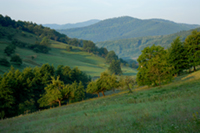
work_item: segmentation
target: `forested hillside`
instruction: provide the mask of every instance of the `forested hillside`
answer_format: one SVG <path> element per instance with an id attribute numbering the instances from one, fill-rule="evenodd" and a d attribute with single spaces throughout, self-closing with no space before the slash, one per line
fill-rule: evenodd
<path id="1" fill-rule="evenodd" d="M 165 35 L 175 33 L 184 30 L 188 30 L 193 29 L 198 27 L 199 25 L 180 24 L 170 21 L 158 19 L 155 19 L 143 20 L 130 17 L 118 17 L 120 18 L 116 18 L 104 20 L 90 26 L 79 28 L 70 29 L 64 30 L 58 30 L 58 31 L 67 35 L 70 37 L 85 39 L 90 40 L 97 42 L 109 40 L 114 40 L 128 38 L 141 37 L 148 36 Z"/>
<path id="2" fill-rule="evenodd" d="M 192 30 L 188 30 L 190 31 L 184 31 L 178 32 L 174 34 L 157 36 L 139 37 L 135 38 L 123 39 L 112 41 L 99 42 L 98 41 L 97 46 L 102 47 L 104 47 L 108 49 L 109 50 L 114 50 L 119 57 L 124 58 L 130 59 L 131 58 L 136 58 L 141 54 L 141 50 L 148 46 L 152 46 L 153 44 L 162 46 L 166 48 L 168 48 L 173 40 L 178 36 L 180 36 L 181 41 L 184 41 L 186 37 L 190 34 L 191 34 Z M 200 31 L 200 28 L 197 28 L 198 31 Z"/>

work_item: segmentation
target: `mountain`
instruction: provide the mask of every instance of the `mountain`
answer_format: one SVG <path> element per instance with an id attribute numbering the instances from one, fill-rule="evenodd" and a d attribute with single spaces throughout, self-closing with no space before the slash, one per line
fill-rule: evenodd
<path id="1" fill-rule="evenodd" d="M 93 19 L 88 21 L 76 23 L 74 24 L 70 23 L 61 25 L 57 24 L 43 24 L 43 26 L 48 27 L 50 27 L 52 29 L 66 29 L 75 28 L 88 26 L 99 22 L 101 20 L 95 19 Z"/>
<path id="2" fill-rule="evenodd" d="M 192 30 L 187 30 L 189 31 L 183 31 L 168 35 L 152 36 L 145 37 L 141 37 L 125 39 L 116 40 L 112 41 L 109 41 L 99 42 L 95 44 L 99 47 L 104 47 L 108 49 L 109 50 L 114 50 L 117 55 L 122 58 L 125 59 L 135 58 L 135 59 L 140 55 L 142 50 L 146 47 L 148 46 L 152 46 L 153 44 L 162 46 L 166 48 L 170 47 L 171 42 L 178 36 L 180 36 L 182 41 L 184 41 L 187 36 L 191 34 Z M 200 31 L 200 28 L 195 29 L 199 31 Z"/>
<path id="3" fill-rule="evenodd" d="M 104 20 L 92 25 L 85 27 L 80 28 L 66 29 L 58 30 L 58 31 L 67 35 L 70 37 L 91 40 L 95 42 L 105 41 L 110 40 L 115 40 L 128 38 L 141 37 L 148 36 L 165 35 L 175 33 L 184 30 L 188 30 L 193 29 L 199 27 L 199 25 L 193 25 L 176 23 L 171 21 L 159 19 L 149 19 L 145 20 L 124 16 L 126 17 L 121 17 L 109 19 Z"/>

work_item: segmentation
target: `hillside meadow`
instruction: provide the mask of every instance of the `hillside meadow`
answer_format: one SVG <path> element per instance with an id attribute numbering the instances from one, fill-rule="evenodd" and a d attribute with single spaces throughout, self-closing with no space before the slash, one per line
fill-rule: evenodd
<path id="1" fill-rule="evenodd" d="M 91 99 L 80 102 L 46 110 L 36 112 L 31 114 L 23 115 L 3 120 L 0 121 L 0 131 L 3 132 L 64 132 L 72 133 L 79 132 L 148 132 L 168 132 L 172 133 L 179 132 L 200 132 L 200 105 L 199 107 L 200 99 L 200 71 L 198 71 L 193 73 L 180 76 L 174 79 L 172 83 L 158 87 L 149 88 L 145 86 L 143 87 L 133 89 L 133 93 L 128 93 L 128 91 L 124 91 L 104 97 Z"/>
<path id="2" fill-rule="evenodd" d="M 70 45 L 52 40 L 50 41 L 51 45 L 50 44 L 51 49 L 48 54 L 41 53 L 37 53 L 31 50 L 17 47 L 15 53 L 19 55 L 22 59 L 24 63 L 20 66 L 19 66 L 12 64 L 17 69 L 22 70 L 26 67 L 33 67 L 38 66 L 39 68 L 43 64 L 47 63 L 54 66 L 56 69 L 58 65 L 61 65 L 68 66 L 72 68 L 77 67 L 82 71 L 91 76 L 100 76 L 100 73 L 106 71 L 110 64 L 106 64 L 105 58 L 103 58 L 92 53 L 84 52 L 81 47 L 72 46 L 72 50 L 67 52 L 66 47 Z M 41 39 L 35 35 L 27 32 L 23 32 L 10 28 L 0 27 L 4 30 L 9 34 L 13 33 L 12 38 L 14 39 L 18 38 L 17 39 L 25 43 L 35 44 L 35 41 L 40 41 Z M 4 37 L 5 38 L 0 38 L 0 58 L 4 58 L 5 57 L 9 62 L 10 58 L 10 57 L 5 55 L 4 51 L 5 47 L 12 43 L 11 42 L 8 38 Z M 126 75 L 136 75 L 137 71 L 128 67 L 123 67 L 122 70 L 125 76 Z M 6 72 L 11 68 L 9 67 L 5 67 L 0 65 L 0 74 L 2 74 Z"/>

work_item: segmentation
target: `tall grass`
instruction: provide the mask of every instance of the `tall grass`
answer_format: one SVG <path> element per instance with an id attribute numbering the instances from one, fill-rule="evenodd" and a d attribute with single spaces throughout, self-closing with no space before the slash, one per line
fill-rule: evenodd
<path id="1" fill-rule="evenodd" d="M 124 92 L 100 98 L 91 99 L 77 103 L 55 108 L 37 112 L 32 114 L 21 116 L 0 121 L 0 131 L 3 132 L 67 132 L 71 133 L 76 132 L 175 132 L 200 132 L 200 96 L 200 84 L 199 79 L 200 71 L 188 75 L 184 75 L 180 78 L 177 78 L 176 82 L 161 87 L 149 88 L 142 87 L 142 88 L 135 89 L 133 93 L 128 93 Z M 193 78 L 188 79 L 190 76 Z"/>

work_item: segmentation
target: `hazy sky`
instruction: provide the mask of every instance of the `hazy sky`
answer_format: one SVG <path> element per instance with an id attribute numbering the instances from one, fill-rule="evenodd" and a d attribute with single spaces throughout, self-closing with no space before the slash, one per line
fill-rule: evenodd
<path id="1" fill-rule="evenodd" d="M 143 19 L 156 18 L 160 18 L 182 23 L 196 24 L 200 24 L 200 0 L 0 0 L 0 14 L 7 15 L 16 20 L 29 21 L 35 22 L 39 24 L 55 23 L 60 24 L 73 23 L 85 21 L 92 19 L 99 19 L 101 20 L 109 18 L 124 16 L 129 16 L 138 18 Z"/>

